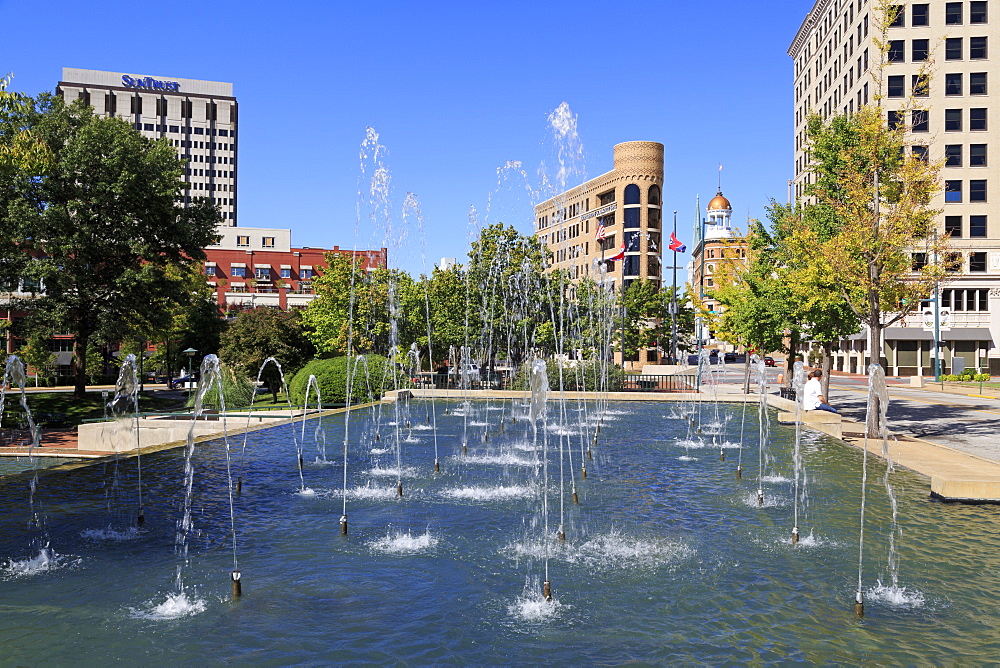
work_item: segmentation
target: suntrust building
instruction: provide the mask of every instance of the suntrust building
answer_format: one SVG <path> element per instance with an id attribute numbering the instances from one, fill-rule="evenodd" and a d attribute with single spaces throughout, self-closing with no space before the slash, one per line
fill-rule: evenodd
<path id="1" fill-rule="evenodd" d="M 185 201 L 198 197 L 207 197 L 215 200 L 228 226 L 237 225 L 238 119 L 238 106 L 231 83 L 147 75 L 133 72 L 109 72 L 64 67 L 56 91 L 68 103 L 81 98 L 100 115 L 122 117 L 148 138 L 168 138 L 180 158 L 187 160 Z"/>

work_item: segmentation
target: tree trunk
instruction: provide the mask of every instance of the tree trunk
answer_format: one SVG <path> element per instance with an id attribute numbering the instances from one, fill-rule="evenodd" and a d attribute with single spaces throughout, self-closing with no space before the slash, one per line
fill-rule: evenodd
<path id="1" fill-rule="evenodd" d="M 877 438 L 881 436 L 879 426 L 880 398 L 869 390 L 869 403 L 867 408 L 866 425 L 866 432 L 869 438 Z M 881 345 L 882 325 L 880 319 L 873 319 L 873 323 L 869 328 L 869 364 L 879 364 L 881 360 Z"/>
<path id="2" fill-rule="evenodd" d="M 823 342 L 823 357 L 822 362 L 823 380 L 822 385 L 823 395 L 826 399 L 828 404 L 830 403 L 829 387 L 831 378 L 830 373 L 832 366 L 832 352 L 833 342 Z"/>
<path id="3" fill-rule="evenodd" d="M 87 348 L 89 337 L 89 333 L 78 333 L 75 340 L 74 349 L 74 354 L 76 365 L 74 391 L 74 396 L 81 399 L 85 397 L 87 384 L 86 364 L 87 360 Z"/>

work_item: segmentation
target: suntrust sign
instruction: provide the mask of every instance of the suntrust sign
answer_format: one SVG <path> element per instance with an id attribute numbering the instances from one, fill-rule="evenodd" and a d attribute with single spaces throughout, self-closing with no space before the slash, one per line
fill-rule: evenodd
<path id="1" fill-rule="evenodd" d="M 127 75 L 122 75 L 122 82 L 125 87 L 155 90 L 174 91 L 179 91 L 179 83 L 166 81 L 157 80 L 150 77 L 133 78 Z"/>

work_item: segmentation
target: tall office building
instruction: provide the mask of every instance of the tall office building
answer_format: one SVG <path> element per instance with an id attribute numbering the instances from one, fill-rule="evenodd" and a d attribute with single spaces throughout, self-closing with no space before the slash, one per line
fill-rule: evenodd
<path id="1" fill-rule="evenodd" d="M 951 328 L 942 332 L 941 356 L 947 373 L 954 357 L 963 359 L 965 365 L 1000 375 L 1000 215 L 994 210 L 1000 199 L 1000 179 L 989 171 L 989 152 L 1000 161 L 1000 105 L 992 103 L 1000 86 L 999 58 L 990 55 L 990 46 L 1000 50 L 1000 15 L 990 16 L 988 1 L 908 2 L 894 5 L 900 10 L 886 30 L 885 68 L 879 67 L 883 55 L 876 43 L 883 23 L 875 0 L 817 0 L 801 25 L 788 51 L 794 63 L 795 194 L 801 196 L 810 179 L 806 121 L 812 112 L 827 117 L 852 113 L 864 105 L 880 103 L 889 124 L 905 123 L 910 151 L 926 153 L 931 161 L 942 161 L 942 190 L 930 204 L 943 211 L 938 220 L 938 233 L 950 235 L 950 244 L 961 260 L 953 279 L 942 285 L 940 308 L 950 310 Z M 886 330 L 883 352 L 892 375 L 929 374 L 933 372 L 933 333 L 924 330 L 921 312 Z M 842 343 L 835 369 L 862 373 L 868 364 L 865 332 Z M 921 108 L 905 111 L 911 98 Z"/>
<path id="2" fill-rule="evenodd" d="M 599 278 L 597 263 L 603 260 L 607 270 L 606 279 L 612 287 L 623 289 L 636 280 L 654 281 L 659 287 L 661 280 L 662 236 L 662 212 L 661 193 L 664 171 L 664 146 L 658 142 L 634 141 L 614 145 L 612 170 L 535 206 L 535 233 L 552 254 L 551 269 L 568 270 L 571 279 Z M 638 364 L 658 362 L 658 353 L 655 348 L 639 351 Z"/>
<path id="3" fill-rule="evenodd" d="M 167 138 L 179 156 L 188 162 L 184 177 L 188 186 L 184 194 L 186 203 L 197 197 L 209 197 L 217 203 L 228 226 L 237 226 L 238 120 L 238 106 L 231 83 L 207 81 L 129 73 L 64 68 L 56 90 L 68 103 L 81 98 L 100 115 L 122 117 L 146 136 L 152 138 Z"/>

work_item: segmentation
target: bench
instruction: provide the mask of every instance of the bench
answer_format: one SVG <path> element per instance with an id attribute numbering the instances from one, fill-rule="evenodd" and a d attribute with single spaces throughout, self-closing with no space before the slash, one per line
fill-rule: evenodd
<path id="1" fill-rule="evenodd" d="M 842 415 L 820 410 L 812 411 L 798 411 L 798 421 L 804 425 L 810 426 L 822 432 L 835 437 L 839 439 L 843 437 L 842 424 Z M 778 422 L 782 424 L 796 424 L 796 412 L 779 412 L 778 417 Z"/>

